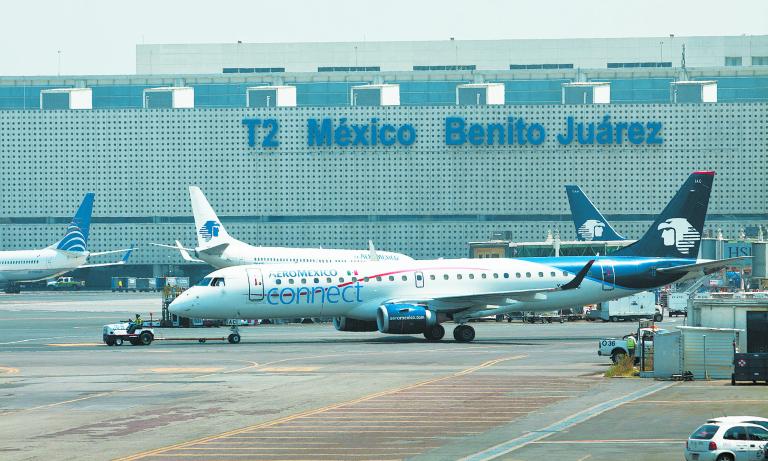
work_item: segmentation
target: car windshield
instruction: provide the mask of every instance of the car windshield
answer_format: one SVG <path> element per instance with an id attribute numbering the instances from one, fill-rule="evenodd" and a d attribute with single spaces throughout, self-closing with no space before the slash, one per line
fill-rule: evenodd
<path id="1" fill-rule="evenodd" d="M 691 439 L 708 440 L 712 439 L 720 427 L 716 425 L 703 425 L 693 432 L 690 437 Z"/>
<path id="2" fill-rule="evenodd" d="M 207 286 L 210 284 L 211 280 L 211 278 L 210 277 L 206 277 L 202 279 L 195 285 L 198 286 Z"/>

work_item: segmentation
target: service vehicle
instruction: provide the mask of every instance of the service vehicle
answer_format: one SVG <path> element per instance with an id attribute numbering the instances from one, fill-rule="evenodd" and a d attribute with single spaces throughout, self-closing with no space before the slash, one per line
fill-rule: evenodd
<path id="1" fill-rule="evenodd" d="M 669 294 L 667 303 L 668 307 L 668 314 L 670 317 L 675 316 L 683 316 L 687 317 L 687 309 L 689 298 L 689 294 L 684 292 L 678 292 L 674 293 Z"/>
<path id="2" fill-rule="evenodd" d="M 72 277 L 68 276 L 63 276 L 53 280 L 49 280 L 46 285 L 48 289 L 61 290 L 78 290 L 85 287 L 85 281 L 80 281 L 76 280 Z"/>
<path id="3" fill-rule="evenodd" d="M 598 304 L 596 309 L 590 311 L 587 318 L 590 320 L 601 320 L 614 322 L 647 319 L 652 319 L 657 322 L 663 321 L 663 317 L 660 306 L 656 305 L 656 295 L 652 292 L 646 291 L 610 301 L 603 302 Z"/>
<path id="4" fill-rule="evenodd" d="M 111 324 L 103 326 L 103 342 L 109 346 L 121 346 L 126 340 L 132 345 L 150 345 L 155 338 L 155 333 L 153 329 L 145 326 L 137 328 L 133 332 L 129 333 L 130 322 L 120 322 L 122 323 Z"/>
<path id="5" fill-rule="evenodd" d="M 756 424 L 723 422 L 708 422 L 695 430 L 687 440 L 685 450 L 685 461 L 753 461 L 766 459 L 766 445 L 768 445 L 768 429 Z"/>
<path id="6" fill-rule="evenodd" d="M 604 338 L 599 340 L 598 351 L 599 356 L 610 357 L 613 363 L 617 363 L 625 356 L 629 354 L 627 343 L 628 334 L 621 338 Z M 654 334 L 668 331 L 654 326 L 651 327 L 639 328 L 635 335 L 636 340 L 635 355 L 635 362 L 638 364 L 644 352 L 643 343 L 646 350 L 652 348 Z"/>

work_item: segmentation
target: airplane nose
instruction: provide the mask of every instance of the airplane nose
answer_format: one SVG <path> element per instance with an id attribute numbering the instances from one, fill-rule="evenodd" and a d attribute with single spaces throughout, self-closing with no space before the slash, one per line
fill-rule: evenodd
<path id="1" fill-rule="evenodd" d="M 183 316 L 188 316 L 193 310 L 197 303 L 196 301 L 196 297 L 188 290 L 177 297 L 169 306 L 169 312 L 176 315 Z"/>

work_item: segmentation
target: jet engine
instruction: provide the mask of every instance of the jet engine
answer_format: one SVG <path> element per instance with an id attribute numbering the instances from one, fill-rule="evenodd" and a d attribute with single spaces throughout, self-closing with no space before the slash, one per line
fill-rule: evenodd
<path id="1" fill-rule="evenodd" d="M 377 311 L 377 322 L 378 329 L 381 333 L 398 334 L 420 334 L 425 332 L 428 328 L 437 324 L 437 315 L 425 308 L 425 306 L 413 304 L 386 304 L 379 307 Z"/>
<path id="2" fill-rule="evenodd" d="M 368 332 L 377 331 L 377 321 L 369 321 L 353 319 L 351 318 L 341 316 L 343 317 L 335 317 L 333 320 L 334 327 L 339 331 L 360 332 Z"/>

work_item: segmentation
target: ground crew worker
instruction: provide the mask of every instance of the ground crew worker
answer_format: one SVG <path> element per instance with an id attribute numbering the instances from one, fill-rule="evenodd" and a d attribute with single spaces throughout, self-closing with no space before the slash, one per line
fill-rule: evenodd
<path id="1" fill-rule="evenodd" d="M 136 330 L 137 328 L 141 328 L 143 324 L 143 321 L 140 315 L 141 314 L 135 314 L 135 319 L 129 326 L 128 330 L 128 334 L 133 334 Z"/>
<path id="2" fill-rule="evenodd" d="M 627 342 L 627 347 L 629 356 L 635 356 L 636 341 L 633 335 L 629 335 L 626 340 Z"/>

